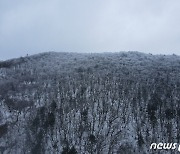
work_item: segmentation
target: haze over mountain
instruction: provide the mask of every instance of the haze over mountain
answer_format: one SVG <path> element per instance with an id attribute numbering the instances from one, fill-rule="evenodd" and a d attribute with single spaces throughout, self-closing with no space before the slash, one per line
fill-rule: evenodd
<path id="1" fill-rule="evenodd" d="M 180 57 L 175 55 L 168 56 L 145 54 L 137 52 L 130 52 L 95 54 L 59 53 L 50 52 L 0 62 L 0 153 L 9 154 L 19 153 L 48 154 L 54 153 L 71 154 L 81 153 L 92 154 L 100 153 L 107 154 L 115 153 L 119 154 L 150 153 L 158 153 L 159 151 L 155 150 L 150 150 L 151 143 L 165 142 L 172 143 L 179 143 L 180 137 Z M 160 152 L 167 153 L 172 153 L 171 149 Z"/>

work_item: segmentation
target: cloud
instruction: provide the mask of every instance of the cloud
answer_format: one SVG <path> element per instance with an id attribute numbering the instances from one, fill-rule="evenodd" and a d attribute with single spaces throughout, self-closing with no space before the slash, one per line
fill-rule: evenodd
<path id="1" fill-rule="evenodd" d="M 180 2 L 177 0 L 170 1 L 166 0 L 153 1 L 135 0 L 137 1 L 129 0 L 124 1 L 120 0 L 96 0 L 86 1 L 80 0 L 76 1 L 72 0 L 54 0 L 24 1 L 14 0 L 13 2 L 7 1 L 0 1 L 0 59 L 4 59 L 19 56 L 23 56 L 27 53 L 32 54 L 39 52 L 43 52 L 51 50 L 60 51 L 85 52 L 125 51 L 132 50 L 147 52 L 151 52 L 155 54 L 173 54 L 171 53 L 179 54 L 180 47 L 179 43 L 180 31 L 178 26 L 180 23 Z"/>

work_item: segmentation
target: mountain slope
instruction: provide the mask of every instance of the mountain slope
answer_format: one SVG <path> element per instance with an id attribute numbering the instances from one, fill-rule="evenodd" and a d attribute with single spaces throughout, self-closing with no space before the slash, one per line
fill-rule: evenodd
<path id="1" fill-rule="evenodd" d="M 180 117 L 180 57 L 175 55 L 170 56 L 145 54 L 137 52 L 107 53 L 101 54 L 91 54 L 61 53 L 49 52 L 28 57 L 24 57 L 1 62 L 0 63 L 0 149 L 1 153 L 50 153 L 67 153 L 71 154 L 76 153 L 101 153 L 105 154 L 118 153 L 158 153 L 158 151 L 149 150 L 151 143 L 167 142 L 178 143 L 180 139 L 180 125 L 179 121 Z M 169 153 L 172 151 L 163 151 L 163 153 Z"/>

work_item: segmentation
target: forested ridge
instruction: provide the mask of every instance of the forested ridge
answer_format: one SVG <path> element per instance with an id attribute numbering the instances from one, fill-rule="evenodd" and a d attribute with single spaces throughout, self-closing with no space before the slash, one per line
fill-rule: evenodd
<path id="1" fill-rule="evenodd" d="M 61 52 L 61 53 L 51 52 L 4 61 L 0 61 L 0 153 L 9 154 L 22 154 L 26 153 L 35 154 L 60 154 L 136 154 L 175 153 L 179 151 L 165 150 L 150 150 L 151 143 L 180 143 L 180 56 L 174 55 L 155 55 L 136 52 L 102 53 L 85 54 Z"/>

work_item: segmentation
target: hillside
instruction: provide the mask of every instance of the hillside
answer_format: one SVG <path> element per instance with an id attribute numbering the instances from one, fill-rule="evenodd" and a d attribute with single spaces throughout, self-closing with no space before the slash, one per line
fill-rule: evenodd
<path id="1" fill-rule="evenodd" d="M 160 151 L 154 150 L 150 150 L 151 143 L 180 143 L 180 57 L 175 55 L 154 55 L 135 52 L 129 52 L 93 54 L 63 53 L 50 52 L 0 62 L 0 153 L 9 154 L 21 154 L 25 153 L 40 154 L 56 154 L 54 153 L 71 154 L 79 153 L 86 154 L 132 154 L 157 153 Z M 171 153 L 172 151 L 165 150 L 161 153 Z"/>

